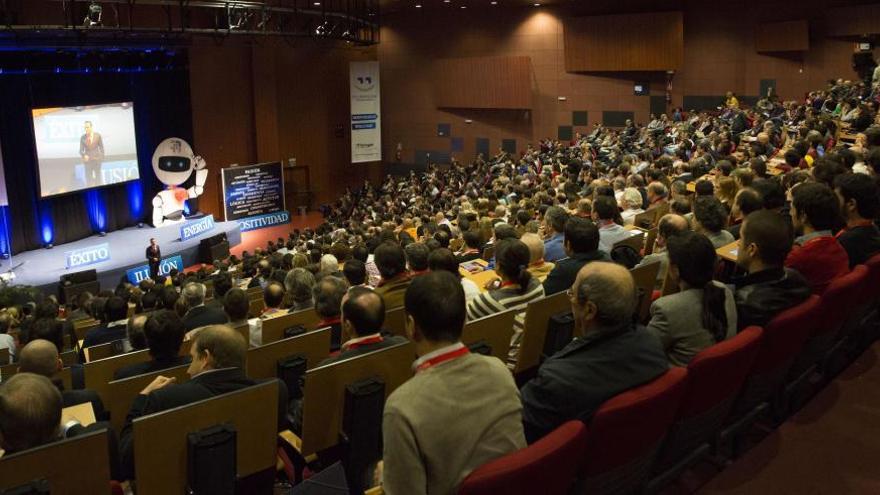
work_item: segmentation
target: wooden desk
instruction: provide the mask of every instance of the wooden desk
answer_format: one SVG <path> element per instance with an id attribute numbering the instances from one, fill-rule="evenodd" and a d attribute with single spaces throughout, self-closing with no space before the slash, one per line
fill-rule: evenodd
<path id="1" fill-rule="evenodd" d="M 736 263 L 738 252 L 738 241 L 735 241 L 727 245 L 721 247 L 716 250 L 717 255 L 726 261 Z"/>
<path id="2" fill-rule="evenodd" d="M 83 426 L 88 426 L 96 422 L 94 411 L 91 402 L 86 402 L 76 405 L 67 407 L 62 409 L 62 415 L 61 424 L 63 425 L 71 421 L 77 421 Z"/>
<path id="3" fill-rule="evenodd" d="M 72 495 L 109 493 L 110 485 L 109 456 L 107 430 L 101 430 L 46 445 L 0 458 L 0 491 L 20 486 L 35 480 L 44 479 L 48 481 L 52 495 Z"/>
<path id="4" fill-rule="evenodd" d="M 499 277 L 499 276 L 495 270 L 486 270 L 476 273 L 472 273 L 460 267 L 459 272 L 462 276 L 472 281 L 477 285 L 481 292 L 485 292 L 486 291 L 485 287 L 487 283 Z M 474 260 L 474 261 L 484 267 L 488 266 L 488 262 L 482 259 Z"/>

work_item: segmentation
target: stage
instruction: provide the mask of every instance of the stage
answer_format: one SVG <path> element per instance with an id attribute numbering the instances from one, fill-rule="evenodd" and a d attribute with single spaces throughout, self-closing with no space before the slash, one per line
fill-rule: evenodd
<path id="1" fill-rule="evenodd" d="M 112 232 L 103 237 L 95 235 L 81 240 L 57 246 L 52 249 L 41 249 L 28 251 L 14 256 L 9 260 L 3 260 L 0 272 L 6 272 L 11 267 L 19 266 L 14 272 L 16 276 L 11 285 L 29 285 L 41 288 L 48 294 L 57 293 L 57 286 L 60 276 L 72 272 L 91 269 L 97 269 L 98 279 L 103 289 L 114 289 L 127 270 L 146 264 L 145 251 L 151 237 L 155 238 L 161 248 L 163 259 L 179 254 L 182 258 L 184 268 L 198 263 L 199 240 L 221 233 L 226 233 L 230 247 L 240 245 L 242 236 L 237 222 L 215 222 L 215 228 L 187 241 L 180 242 L 180 224 L 158 228 L 147 226 L 143 228 L 132 227 Z M 66 252 L 98 245 L 98 244 L 109 243 L 110 259 L 99 263 L 75 268 L 69 270 L 65 268 Z"/>

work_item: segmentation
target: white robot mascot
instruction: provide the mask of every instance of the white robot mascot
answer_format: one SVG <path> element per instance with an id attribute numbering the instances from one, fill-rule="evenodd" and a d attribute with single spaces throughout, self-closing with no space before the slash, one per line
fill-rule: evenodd
<path id="1" fill-rule="evenodd" d="M 184 221 L 184 204 L 186 200 L 197 197 L 203 193 L 208 174 L 205 161 L 199 156 L 195 156 L 191 147 L 185 140 L 178 138 L 168 138 L 161 142 L 157 147 L 152 158 L 153 170 L 156 176 L 168 188 L 159 192 L 152 200 L 153 210 L 153 227 L 159 227 L 176 224 Z M 189 179 L 195 170 L 195 184 L 186 190 L 178 186 Z"/>

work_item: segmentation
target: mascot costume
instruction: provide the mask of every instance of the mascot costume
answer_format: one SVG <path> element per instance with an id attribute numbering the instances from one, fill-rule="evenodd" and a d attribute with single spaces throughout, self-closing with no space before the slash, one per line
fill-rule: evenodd
<path id="1" fill-rule="evenodd" d="M 167 188 L 159 192 L 152 200 L 153 210 L 153 227 L 159 227 L 176 224 L 184 221 L 184 205 L 186 200 L 200 196 L 203 192 L 208 173 L 205 162 L 200 156 L 195 156 L 191 147 L 185 140 L 178 138 L 168 138 L 161 142 L 155 150 L 152 160 L 153 170 L 156 176 Z M 195 184 L 187 189 L 178 187 L 189 179 L 195 170 Z"/>

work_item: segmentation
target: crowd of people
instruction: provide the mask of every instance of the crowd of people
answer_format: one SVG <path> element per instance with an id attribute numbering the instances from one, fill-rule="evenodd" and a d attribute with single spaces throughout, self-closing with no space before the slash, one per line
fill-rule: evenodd
<path id="1" fill-rule="evenodd" d="M 601 126 L 568 142 L 545 140 L 515 156 L 502 151 L 464 165 L 456 162 L 349 190 L 324 209 L 325 221 L 315 229 L 296 230 L 256 251 L 216 261 L 213 266 L 77 297 L 62 309 L 52 297 L 0 311 L 0 343 L 20 365 L 19 372 L 0 386 L 0 446 L 9 454 L 83 431 L 72 424 L 59 429 L 61 406 L 90 401 L 100 413 L 100 399 L 83 388 L 81 369 L 72 368 L 74 390 L 63 390 L 51 380 L 62 366 L 59 358 L 76 319 L 94 318 L 102 324 L 86 334 L 82 348 L 123 340 L 126 350 L 148 349 L 152 360 L 118 370 L 117 379 L 188 364 L 192 380 L 183 385 L 160 376 L 135 400 L 118 443 L 117 479 L 131 479 L 134 460 L 130 425 L 135 418 L 252 385 L 243 368 L 245 350 L 261 344 L 263 322 L 278 315 L 313 309 L 332 335 L 327 362 L 351 358 L 404 341 L 383 331 L 386 310 L 404 307 L 407 316 L 406 333 L 416 348 L 415 376 L 388 397 L 383 420 L 383 490 L 388 494 L 449 493 L 477 466 L 536 441 L 571 418 L 587 421 L 604 400 L 662 375 L 670 366 L 685 366 L 696 354 L 752 325 L 765 325 L 777 314 L 823 292 L 831 281 L 880 252 L 880 192 L 880 126 L 877 85 L 838 80 L 800 102 L 780 102 L 771 95 L 745 110 L 732 93 L 717 112 L 675 112 L 615 130 Z M 563 291 L 569 296 L 577 338 L 541 364 L 534 376 L 518 389 L 508 368 L 516 363 L 528 303 Z M 467 321 L 514 309 L 514 335 L 507 363 L 469 352 L 459 339 Z M 629 269 L 658 262 L 657 295 L 646 321 L 638 321 L 639 293 Z M 648 254 L 621 243 L 642 212 L 662 210 Z M 498 275 L 481 287 L 460 271 L 481 259 Z M 720 269 L 716 249 L 737 242 L 735 269 Z M 249 314 L 248 288 L 262 288 L 264 308 L 260 315 Z M 178 356 L 183 340 L 193 340 L 190 357 Z M 231 329 L 247 325 L 249 340 Z M 841 133 L 855 135 L 853 142 L 839 142 Z"/>

